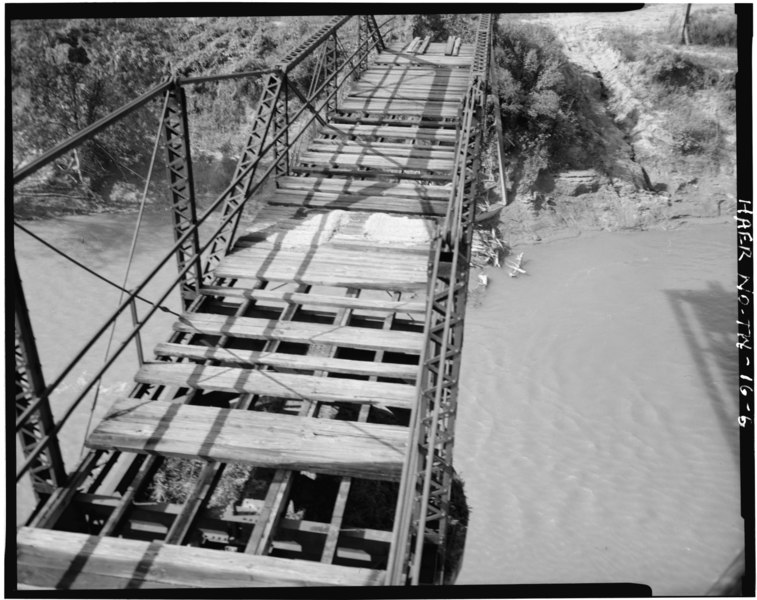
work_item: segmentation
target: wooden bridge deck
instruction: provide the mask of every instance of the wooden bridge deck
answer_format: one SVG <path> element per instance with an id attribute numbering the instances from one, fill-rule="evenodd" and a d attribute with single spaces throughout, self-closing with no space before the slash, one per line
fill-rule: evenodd
<path id="1" fill-rule="evenodd" d="M 356 482 L 398 481 L 407 446 L 409 413 L 416 399 L 431 242 L 437 220 L 446 211 L 455 147 L 458 106 L 466 90 L 473 46 L 459 43 L 453 56 L 449 45 L 424 42 L 387 47 L 348 92 L 328 124 L 300 155 L 291 175 L 280 178 L 255 219 L 214 271 L 220 282 L 201 291 L 204 301 L 175 321 L 173 338 L 155 349 L 158 360 L 143 365 L 135 381 L 176 390 L 174 402 L 129 398 L 119 401 L 86 441 L 89 448 L 225 463 L 239 463 L 274 471 L 252 514 L 221 517 L 195 507 L 144 501 L 130 505 L 122 528 L 101 536 L 22 527 L 18 534 L 18 584 L 53 588 L 226 587 L 265 585 L 369 585 L 383 582 L 390 541 L 390 528 L 344 525 Z M 286 516 L 296 488 L 309 479 L 328 483 L 334 500 L 325 521 Z M 109 519 L 129 491 L 97 498 L 78 492 L 72 502 Z M 194 537 L 181 546 L 171 534 L 179 518 L 199 525 L 205 548 Z M 211 486 L 213 471 L 202 471 Z"/>

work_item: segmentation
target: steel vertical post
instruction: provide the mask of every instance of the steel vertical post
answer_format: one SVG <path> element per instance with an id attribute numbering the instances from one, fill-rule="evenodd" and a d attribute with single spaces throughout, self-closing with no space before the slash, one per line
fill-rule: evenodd
<path id="1" fill-rule="evenodd" d="M 327 80 L 333 76 L 337 70 L 338 50 L 336 31 L 328 39 L 324 45 L 323 49 L 324 55 L 324 80 Z M 327 115 L 333 114 L 337 106 L 337 94 L 330 95 L 338 86 L 337 77 L 333 77 L 330 81 L 329 85 L 324 89 L 324 95 L 331 96 L 326 105 Z"/>
<path id="2" fill-rule="evenodd" d="M 181 86 L 175 83 L 167 91 L 168 96 L 164 116 L 164 130 L 167 159 L 167 167 L 172 207 L 174 240 L 178 241 L 197 221 L 197 214 L 190 146 L 185 92 Z M 184 308 L 188 307 L 198 294 L 201 281 L 201 270 L 198 232 L 196 228 L 177 251 L 177 261 L 180 272 L 188 263 L 193 262 L 192 267 L 186 271 L 181 286 L 181 295 Z"/>
<path id="3" fill-rule="evenodd" d="M 361 15 L 361 19 L 365 22 L 366 29 L 373 39 L 377 44 L 377 50 L 380 52 L 385 50 L 385 44 L 377 23 L 373 14 L 369 14 L 367 15 Z"/>
<path id="4" fill-rule="evenodd" d="M 280 96 L 285 90 L 284 83 L 285 77 L 282 72 L 278 71 L 269 75 L 260 99 L 249 137 L 235 170 L 233 181 L 239 179 L 240 174 L 246 170 L 260 155 L 273 122 Z M 212 277 L 212 271 L 231 247 L 241 214 L 239 211 L 218 233 L 211 247 L 204 271 L 206 281 Z M 253 183 L 257 168 L 253 168 L 248 175 L 238 182 L 226 200 L 223 209 L 222 220 L 224 220 L 242 204 L 247 200 Z"/>
<path id="5" fill-rule="evenodd" d="M 276 135 L 283 131 L 283 135 L 279 137 L 274 146 L 274 160 L 276 165 L 275 174 L 276 178 L 289 175 L 290 171 L 289 150 L 289 128 L 287 76 L 285 74 L 282 78 L 281 90 L 274 104 L 273 113 L 273 123 L 274 129 L 273 134 Z"/>
<path id="6" fill-rule="evenodd" d="M 21 449 L 25 456 L 29 456 L 42 440 L 53 428 L 53 418 L 48 399 L 44 396 L 46 388 L 27 307 L 17 266 L 14 256 L 11 266 L 11 280 L 14 291 L 15 337 L 15 412 L 16 418 L 23 414 L 32 403 L 39 402 L 35 412 L 18 432 Z M 57 436 L 53 435 L 45 449 L 37 455 L 29 471 L 35 495 L 39 498 L 40 493 L 65 485 L 66 475 Z"/>

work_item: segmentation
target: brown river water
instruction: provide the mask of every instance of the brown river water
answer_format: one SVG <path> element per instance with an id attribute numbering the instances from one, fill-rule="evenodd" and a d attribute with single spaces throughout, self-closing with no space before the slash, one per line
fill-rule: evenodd
<path id="1" fill-rule="evenodd" d="M 649 584 L 656 595 L 705 595 L 743 549 L 743 528 L 739 513 L 739 470 L 735 284 L 735 233 L 733 223 L 696 223 L 676 230 L 586 234 L 578 238 L 523 248 L 525 275 L 510 279 L 504 271 L 491 272 L 489 289 L 473 298 L 468 307 L 454 464 L 465 480 L 471 518 L 460 584 L 587 582 L 631 582 Z M 119 294 L 16 229 L 13 241 L 46 379 L 49 384 L 115 308 Z M 107 277 L 121 283 L 136 215 L 98 215 L 34 222 L 28 228 Z M 136 284 L 171 244 L 170 215 L 156 212 L 144 223 L 130 284 Z M 136 363 L 134 349 L 130 347 L 103 384 L 94 420 L 101 418 L 112 401 L 130 390 Z M 59 416 L 89 376 L 103 363 L 104 341 L 63 384 L 52 408 Z M 62 432 L 65 463 L 70 470 L 78 460 L 91 402 L 88 398 Z M 174 317 L 161 312 L 142 340 L 149 360 L 152 346 L 164 339 Z M 176 270 L 171 260 L 144 294 L 153 299 Z M 19 521 L 27 499 L 22 486 L 19 496 Z M 173 295 L 167 305 L 177 310 L 179 300 Z M 118 332 L 129 325 L 128 314 Z"/>
<path id="2" fill-rule="evenodd" d="M 635 582 L 650 585 L 655 595 L 705 595 L 743 549 L 743 525 L 740 517 L 736 324 L 736 249 L 733 223 L 696 224 L 673 231 L 599 233 L 524 249 L 524 269 L 529 273 L 512 279 L 503 271 L 490 273 L 489 289 L 467 312 L 454 463 L 465 481 L 471 516 L 463 567 L 457 583 Z"/>

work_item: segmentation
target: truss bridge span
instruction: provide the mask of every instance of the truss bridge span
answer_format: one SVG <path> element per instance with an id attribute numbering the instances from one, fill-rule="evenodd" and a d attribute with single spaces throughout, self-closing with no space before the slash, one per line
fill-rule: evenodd
<path id="1" fill-rule="evenodd" d="M 387 43 L 387 24 L 367 15 L 334 17 L 269 72 L 169 79 L 15 172 L 14 185 L 128 114 L 151 102 L 161 102 L 161 130 L 173 208 L 174 246 L 167 256 L 124 300 L 96 337 L 102 336 L 115 319 L 144 301 L 143 287 L 169 259 L 179 266 L 173 286 L 181 295 L 182 310 L 150 358 L 140 355 L 133 387 L 87 435 L 83 460 L 68 473 L 62 463 L 57 435 L 72 412 L 169 295 L 150 302 L 125 341 L 57 423 L 49 408 L 61 381 L 96 341 L 89 343 L 54 383 L 44 383 L 18 273 L 15 267 L 16 427 L 24 457 L 16 479 L 31 478 L 39 504 L 16 536 L 18 589 L 112 589 L 198 587 L 411 585 L 452 581 L 460 533 L 455 516 L 454 429 L 472 230 L 490 70 L 492 15 L 482 14 L 470 43 L 454 37 L 438 43 L 426 38 Z M 194 84 L 231 77 L 263 77 L 263 91 L 248 141 L 227 190 L 203 212 L 196 205 L 187 116 L 187 92 Z M 157 476 L 193 464 L 185 498 L 158 502 L 148 492 Z M 244 480 L 240 497 L 221 510 L 208 507 L 213 495 L 231 475 Z M 311 56 L 316 58 L 309 90 L 301 89 L 292 74 Z M 241 211 L 254 203 L 257 209 L 251 226 L 240 226 Z M 207 239 L 197 233 L 213 214 L 218 226 Z M 379 507 L 368 512 L 368 499 Z"/>

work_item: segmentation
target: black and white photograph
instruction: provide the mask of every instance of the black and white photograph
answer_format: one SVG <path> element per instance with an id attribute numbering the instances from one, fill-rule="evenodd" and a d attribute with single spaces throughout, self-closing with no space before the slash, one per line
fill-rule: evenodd
<path id="1" fill-rule="evenodd" d="M 437 3 L 5 3 L 6 293 L 6 424 L 6 532 L 5 597 L 230 598 L 316 597 L 515 598 L 695 596 L 755 596 L 752 250 L 752 3 L 583 4 Z M 14 329 L 15 385 L 10 399 L 10 329 Z"/>

